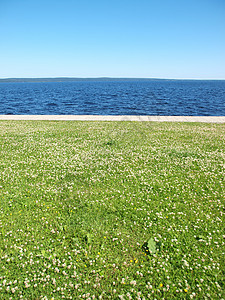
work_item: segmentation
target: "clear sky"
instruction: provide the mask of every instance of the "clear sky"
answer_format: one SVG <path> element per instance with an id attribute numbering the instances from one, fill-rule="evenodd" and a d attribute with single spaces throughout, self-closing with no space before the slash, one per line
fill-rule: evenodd
<path id="1" fill-rule="evenodd" d="M 225 0 L 0 0 L 0 78 L 15 77 L 127 77 L 172 78 L 225 79 Z"/>

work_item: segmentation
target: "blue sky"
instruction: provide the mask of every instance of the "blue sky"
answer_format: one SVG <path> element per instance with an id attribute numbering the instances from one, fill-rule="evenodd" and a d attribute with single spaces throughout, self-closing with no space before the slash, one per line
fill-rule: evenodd
<path id="1" fill-rule="evenodd" d="M 64 0 L 0 0 L 0 78 L 15 77 L 128 77 L 171 78 L 225 79 L 225 0 L 219 0 Z"/>

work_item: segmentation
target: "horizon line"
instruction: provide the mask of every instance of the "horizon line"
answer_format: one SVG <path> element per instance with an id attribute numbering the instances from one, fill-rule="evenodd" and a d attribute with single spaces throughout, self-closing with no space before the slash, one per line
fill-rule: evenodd
<path id="1" fill-rule="evenodd" d="M 116 77 L 106 76 L 88 77 L 82 77 L 64 76 L 52 76 L 48 77 L 0 77 L 0 80 L 12 80 L 31 79 L 85 79 L 109 79 L 135 79 L 154 80 L 225 80 L 225 78 L 177 78 L 159 77 Z"/>

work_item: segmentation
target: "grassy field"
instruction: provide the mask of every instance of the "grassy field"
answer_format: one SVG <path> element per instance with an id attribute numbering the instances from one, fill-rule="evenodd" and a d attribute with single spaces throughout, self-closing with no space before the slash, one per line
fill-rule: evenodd
<path id="1" fill-rule="evenodd" d="M 225 210 L 225 124 L 169 123 L 134 122 L 62 122 L 28 121 L 0 121 L 0 299 L 173 299 L 224 299 L 224 256 L 225 232 L 223 223 Z"/>

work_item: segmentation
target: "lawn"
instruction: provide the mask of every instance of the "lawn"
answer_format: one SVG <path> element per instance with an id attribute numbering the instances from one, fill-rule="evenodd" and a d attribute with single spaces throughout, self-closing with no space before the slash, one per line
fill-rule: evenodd
<path id="1" fill-rule="evenodd" d="M 20 121 L 0 121 L 0 299 L 7 299 L 174 299 L 224 299 L 224 270 L 225 234 L 224 226 L 225 202 L 225 124 L 134 122 Z"/>

